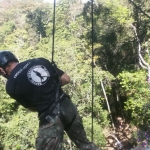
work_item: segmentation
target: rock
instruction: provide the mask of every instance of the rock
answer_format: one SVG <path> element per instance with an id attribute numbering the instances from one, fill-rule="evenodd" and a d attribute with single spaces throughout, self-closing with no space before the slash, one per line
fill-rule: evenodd
<path id="1" fill-rule="evenodd" d="M 108 139 L 108 143 L 111 144 L 113 144 L 113 139 Z"/>
<path id="2" fill-rule="evenodd" d="M 132 150 L 145 150 L 145 148 L 140 145 L 137 146 L 137 147 Z"/>

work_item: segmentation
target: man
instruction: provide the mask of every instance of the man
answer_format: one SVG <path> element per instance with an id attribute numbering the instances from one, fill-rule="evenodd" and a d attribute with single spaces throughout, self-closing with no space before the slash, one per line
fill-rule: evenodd
<path id="1" fill-rule="evenodd" d="M 74 104 L 71 101 L 68 95 L 63 92 L 61 86 L 68 84 L 70 81 L 70 77 L 61 70 L 57 68 L 53 63 L 51 63 L 46 59 L 42 58 L 30 59 L 20 63 L 14 54 L 6 50 L 2 50 L 0 53 L 0 73 L 3 77 L 7 78 L 6 90 L 9 95 L 19 103 L 26 108 L 30 109 L 30 110 L 38 112 L 39 122 L 39 129 L 38 136 L 36 140 L 36 150 L 61 150 L 62 148 L 63 135 L 65 130 L 72 141 L 82 150 L 100 150 L 95 144 L 91 142 L 87 139 L 86 134 L 83 127 L 81 119 Z"/>

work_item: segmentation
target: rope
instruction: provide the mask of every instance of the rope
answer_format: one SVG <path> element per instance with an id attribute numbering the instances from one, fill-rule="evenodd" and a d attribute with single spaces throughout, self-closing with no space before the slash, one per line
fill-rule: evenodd
<path id="1" fill-rule="evenodd" d="M 92 142 L 93 140 L 93 116 L 94 118 L 93 114 L 94 110 L 93 111 L 94 103 L 93 89 L 94 85 L 94 70 L 93 66 L 94 62 L 93 64 L 94 60 L 93 62 L 94 53 L 93 46 L 93 41 L 94 29 L 93 16 L 93 0 L 91 2 L 91 16 L 92 20 L 91 18 L 92 30 L 92 34 L 91 32 L 92 39 L 91 37 L 92 41 L 91 39 L 92 47 L 92 117 L 91 115 L 92 119 L 92 121 L 91 134 L 92 132 L 91 136 Z"/>
<path id="2" fill-rule="evenodd" d="M 53 13 L 53 29 L 52 36 L 53 34 L 52 43 L 52 63 L 54 59 L 54 46 L 55 32 L 55 10 L 56 4 L 55 0 L 54 0 Z"/>

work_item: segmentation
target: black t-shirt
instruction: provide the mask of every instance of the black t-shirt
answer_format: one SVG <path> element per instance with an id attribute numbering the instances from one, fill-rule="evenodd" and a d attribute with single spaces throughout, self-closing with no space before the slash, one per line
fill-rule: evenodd
<path id="1" fill-rule="evenodd" d="M 9 95 L 18 102 L 22 105 L 27 108 L 33 108 L 37 111 L 39 112 L 45 109 L 51 105 L 54 102 L 55 98 L 56 88 L 57 86 L 53 79 L 56 78 L 56 74 L 58 73 L 60 77 L 64 74 L 64 72 L 58 68 L 54 69 L 51 63 L 47 60 L 43 58 L 39 58 L 35 59 L 32 59 L 19 63 L 12 71 L 7 82 L 6 86 L 6 90 Z"/>

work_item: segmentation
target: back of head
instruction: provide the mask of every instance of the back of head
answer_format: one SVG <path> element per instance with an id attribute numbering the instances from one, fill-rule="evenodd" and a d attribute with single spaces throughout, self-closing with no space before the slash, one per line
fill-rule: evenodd
<path id="1" fill-rule="evenodd" d="M 11 52 L 7 50 L 4 50 L 0 51 L 0 67 L 2 68 L 6 66 L 8 62 L 14 61 L 15 62 L 19 62 L 16 56 Z"/>

